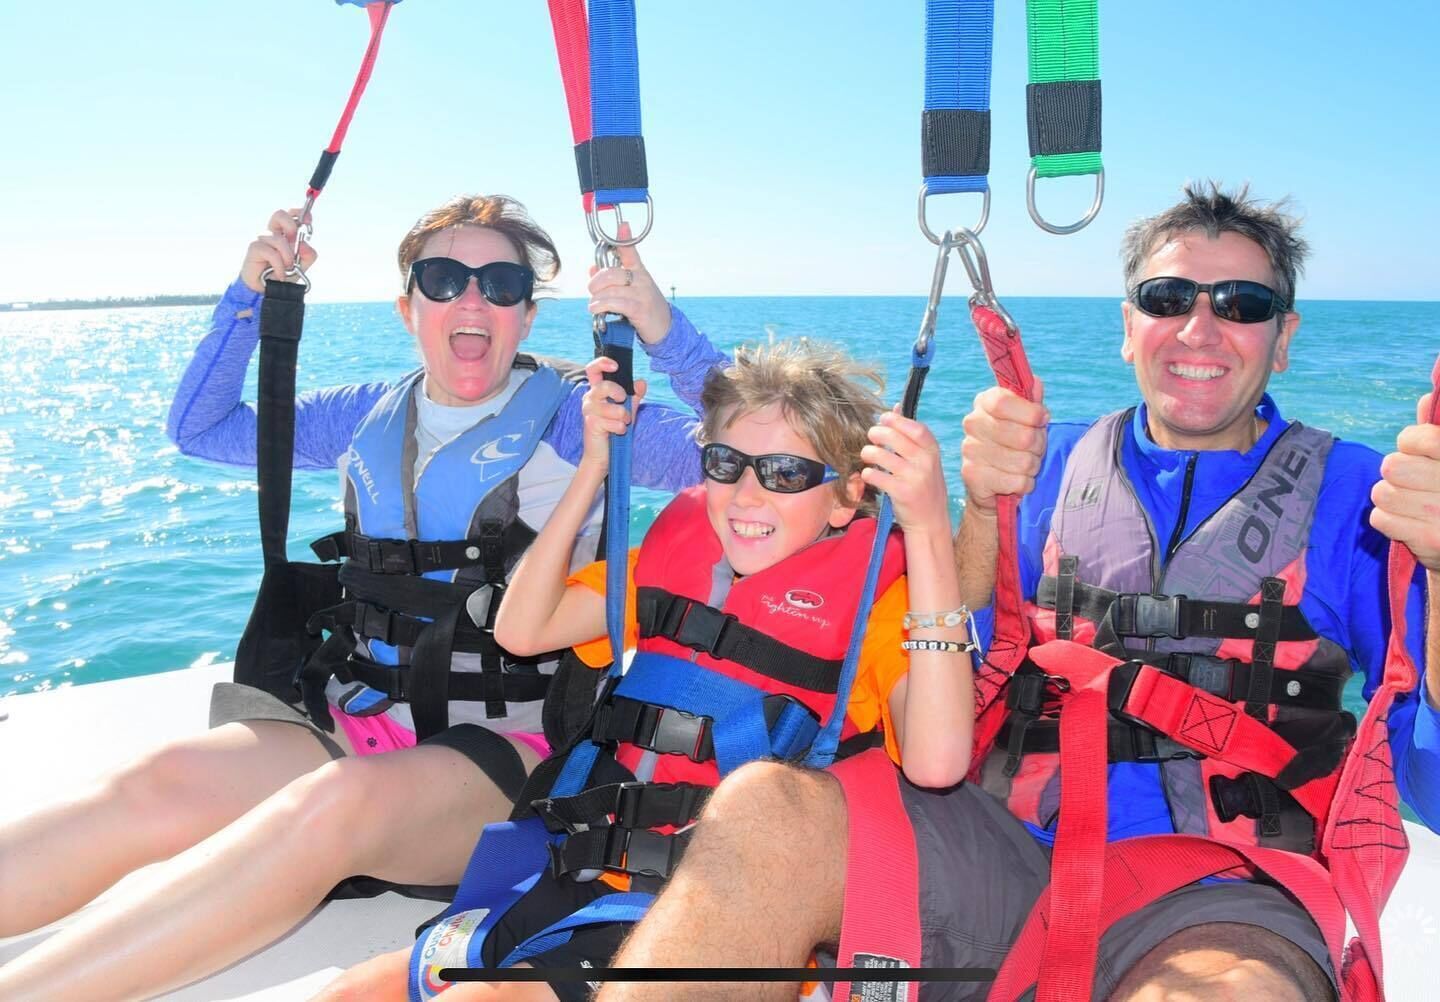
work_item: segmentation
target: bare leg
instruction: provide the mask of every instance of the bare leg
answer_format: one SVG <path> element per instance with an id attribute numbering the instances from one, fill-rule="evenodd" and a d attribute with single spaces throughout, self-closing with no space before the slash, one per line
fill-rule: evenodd
<path id="1" fill-rule="evenodd" d="M 424 746 L 394 753 L 330 762 L 297 780 L 213 836 L 158 867 L 151 882 L 127 900 L 108 903 L 0 970 L 0 998 L 49 1000 L 146 997 L 204 976 L 272 941 L 311 911 L 338 880 L 361 873 L 401 883 L 440 884 L 457 882 L 482 825 L 508 816 L 509 802 L 464 755 L 443 746 Z M 526 747 L 521 756 L 532 769 L 537 757 Z"/>
<path id="2" fill-rule="evenodd" d="M 269 721 L 230 724 L 154 751 L 77 797 L 0 827 L 0 938 L 41 927 L 78 909 L 131 871 L 195 845 L 305 773 L 331 760 L 313 735 L 297 725 Z"/>
<path id="3" fill-rule="evenodd" d="M 408 1002 L 407 978 L 410 949 L 381 955 L 348 970 L 314 997 L 310 1002 Z M 444 992 L 443 999 L 449 1002 L 556 1002 L 556 995 L 545 983 L 485 984 L 487 983 L 459 983 Z"/>
<path id="4" fill-rule="evenodd" d="M 1162 941 L 1127 972 L 1111 997 L 1111 1002 L 1317 1002 L 1335 997 L 1330 981 L 1305 951 L 1282 937 L 1257 926 L 1234 923 L 1210 923 L 1189 928 Z"/>
<path id="5" fill-rule="evenodd" d="M 806 963 L 816 945 L 838 941 L 843 910 L 845 853 L 847 836 L 845 800 L 839 784 L 829 775 L 760 761 L 737 770 L 715 790 L 680 867 L 646 917 L 634 930 L 615 959 L 615 966 L 799 967 Z M 735 985 L 607 983 L 597 997 L 604 1002 L 661 1001 L 678 997 L 696 1000 L 734 998 Z M 794 1000 L 797 986 L 771 983 L 743 986 L 746 999 Z"/>

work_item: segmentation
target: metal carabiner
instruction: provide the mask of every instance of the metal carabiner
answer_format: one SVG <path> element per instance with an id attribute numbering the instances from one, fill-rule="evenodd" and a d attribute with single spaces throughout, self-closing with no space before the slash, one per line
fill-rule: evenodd
<path id="1" fill-rule="evenodd" d="M 288 279 L 297 278 L 307 291 L 311 288 L 311 282 L 300 266 L 300 246 L 307 242 L 309 237 L 313 232 L 313 225 L 307 219 L 315 202 L 316 194 L 309 194 L 298 217 L 296 238 L 292 249 L 292 263 L 283 276 Z M 267 281 L 274 273 L 274 269 L 267 266 L 261 273 L 260 278 L 262 282 Z"/>
<path id="2" fill-rule="evenodd" d="M 933 273 L 929 295 L 914 348 L 915 355 L 923 355 L 928 351 L 930 342 L 937 327 L 939 306 L 941 301 L 951 252 L 959 246 L 952 231 L 947 230 L 943 238 L 938 243 L 939 248 Z"/>
<path id="3" fill-rule="evenodd" d="M 619 266 L 619 258 L 616 249 L 617 245 L 602 237 L 596 241 L 594 255 L 595 266 L 601 270 Z M 595 337 L 598 351 L 599 340 L 606 327 L 605 314 L 595 314 L 592 320 L 592 330 Z M 629 241 L 621 245 L 631 245 L 634 241 Z"/>
<path id="4" fill-rule="evenodd" d="M 917 209 L 918 222 L 922 232 L 933 245 L 942 245 L 942 238 L 935 235 L 928 225 L 926 210 L 926 200 L 929 195 L 928 184 L 922 183 L 919 193 Z M 976 225 L 966 231 L 978 235 L 985 227 L 989 218 L 991 194 L 988 187 L 984 190 L 980 217 Z M 947 236 L 953 231 L 947 230 Z"/>
<path id="5" fill-rule="evenodd" d="M 594 207 L 586 210 L 586 218 L 587 228 L 592 239 L 598 245 L 602 243 L 614 246 L 633 246 L 639 244 L 650 232 L 654 219 L 654 202 L 647 192 L 645 201 L 646 217 L 644 226 L 639 234 L 623 240 L 605 232 L 599 218 L 599 209 Z M 617 203 L 611 207 L 615 214 L 617 222 L 617 233 L 620 224 L 624 222 L 621 205 Z"/>
<path id="6" fill-rule="evenodd" d="M 1095 175 L 1096 180 L 1094 197 L 1090 208 L 1080 220 L 1070 225 L 1058 226 L 1050 223 L 1041 216 L 1035 201 L 1035 184 L 1037 179 L 1036 168 L 1032 165 L 1027 173 L 1026 184 L 1027 209 L 1032 220 L 1042 229 L 1055 235 L 1067 235 L 1077 232 L 1087 226 L 1096 216 L 1100 210 L 1104 195 L 1104 170 L 1102 166 Z"/>
<path id="7" fill-rule="evenodd" d="M 992 283 L 986 253 L 978 237 L 973 231 L 962 229 L 952 232 L 956 244 L 955 248 L 957 255 L 961 258 L 974 291 L 970 299 L 971 306 L 982 305 L 1000 317 L 1010 332 L 1018 334 L 1018 326 L 995 294 Z"/>

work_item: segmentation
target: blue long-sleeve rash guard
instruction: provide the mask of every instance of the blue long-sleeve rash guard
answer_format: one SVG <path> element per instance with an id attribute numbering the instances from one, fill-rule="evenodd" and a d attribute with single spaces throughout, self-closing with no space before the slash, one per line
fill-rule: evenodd
<path id="1" fill-rule="evenodd" d="M 237 280 L 225 293 L 213 314 L 211 329 L 199 345 L 181 380 L 167 419 L 167 434 L 186 455 L 234 465 L 256 465 L 256 414 L 254 405 L 241 400 L 245 374 L 259 338 L 258 322 L 261 296 Z M 298 469 L 333 469 L 349 447 L 355 428 L 392 385 L 384 381 L 327 387 L 296 396 L 294 466 Z M 700 482 L 699 454 L 693 436 L 697 419 L 660 405 L 641 404 L 632 432 L 636 437 L 632 476 L 638 485 L 672 491 Z M 654 370 L 668 376 L 676 396 L 698 413 L 700 393 L 707 371 L 729 361 L 672 306 L 670 333 L 657 345 L 642 344 Z M 588 386 L 577 384 L 542 437 L 564 461 L 577 465 L 583 450 L 583 418 L 580 405 Z"/>
<path id="2" fill-rule="evenodd" d="M 1313 628 L 1348 651 L 1353 670 L 1364 675 L 1363 695 L 1368 699 L 1382 680 L 1389 629 L 1387 557 L 1389 541 L 1369 524 L 1371 487 L 1379 480 L 1380 455 L 1364 445 L 1337 441 L 1327 462 L 1306 556 L 1305 590 L 1299 606 Z M 1289 426 L 1267 394 L 1256 411 L 1269 427 L 1250 451 L 1177 451 L 1160 448 L 1147 436 L 1143 404 L 1125 430 L 1121 460 L 1160 541 L 1171 538 L 1180 510 L 1186 466 L 1192 455 L 1196 462 L 1184 532 L 1186 536 L 1214 513 L 1256 470 L 1275 440 Z M 1393 707 L 1389 717 L 1390 739 L 1400 795 L 1431 830 L 1440 831 L 1440 713 L 1425 700 L 1423 678 L 1419 689 Z M 1089 424 L 1053 423 L 1048 428 L 1047 451 L 1033 491 L 1019 506 L 1020 583 L 1028 600 L 1034 599 L 1043 570 L 1043 553 L 1066 462 Z M 1110 766 L 1108 839 L 1174 831 L 1156 764 L 1118 763 Z M 1412 582 L 1408 606 L 1407 643 L 1417 666 L 1424 672 L 1425 578 L 1421 568 Z M 982 640 L 993 634 L 993 611 L 976 612 Z M 1038 838 L 1050 842 L 1054 833 L 1032 829 Z"/>

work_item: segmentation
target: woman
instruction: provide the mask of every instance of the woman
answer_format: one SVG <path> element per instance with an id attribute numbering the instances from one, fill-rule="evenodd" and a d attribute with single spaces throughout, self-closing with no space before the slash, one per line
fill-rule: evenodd
<path id="1" fill-rule="evenodd" d="M 211 710 L 221 727 L 161 749 L 119 772 L 80 799 L 49 808 L 0 830 L 0 937 L 32 929 L 71 913 L 129 871 L 172 856 L 143 894 L 103 906 L 0 970 L 0 998 L 144 997 L 212 972 L 280 935 L 313 908 L 338 881 L 358 873 L 402 884 L 443 885 L 457 883 L 479 827 L 507 816 L 516 783 L 545 754 L 537 703 L 503 698 L 453 703 L 444 708 L 455 725 L 417 744 L 411 716 L 387 695 L 357 682 L 329 682 L 325 707 L 312 721 L 258 690 L 222 685 Z M 507 571 L 557 502 L 582 453 L 584 385 L 517 353 L 536 316 L 532 280 L 553 278 L 560 264 L 553 244 L 517 202 L 498 197 L 458 198 L 423 216 L 400 244 L 399 265 L 406 286 L 396 305 L 421 354 L 423 370 L 395 384 L 347 385 L 304 395 L 297 401 L 295 464 L 323 469 L 344 461 L 349 535 L 433 539 L 457 506 L 503 522 Z M 290 269 L 297 227 L 293 213 L 277 212 L 246 254 L 240 278 L 227 292 L 182 382 L 170 417 L 169 434 L 187 454 L 231 463 L 254 463 L 254 411 L 239 400 L 245 369 L 254 348 L 264 272 Z M 708 369 L 724 360 L 665 300 L 633 250 L 626 248 L 619 265 L 592 276 L 590 310 L 628 316 L 657 370 L 669 373 L 678 396 L 693 403 Z M 700 480 L 692 419 L 648 405 L 636 411 L 636 482 L 673 490 Z M 358 646 L 342 669 L 397 665 L 407 651 L 358 625 L 331 624 Z M 577 563 L 592 558 L 598 509 L 577 541 Z M 480 668 L 483 654 L 460 652 L 448 678 Z M 503 672 L 533 680 L 547 665 L 533 659 Z M 453 562 L 426 575 L 464 579 Z M 314 249 L 300 244 L 300 267 L 313 265 Z"/>

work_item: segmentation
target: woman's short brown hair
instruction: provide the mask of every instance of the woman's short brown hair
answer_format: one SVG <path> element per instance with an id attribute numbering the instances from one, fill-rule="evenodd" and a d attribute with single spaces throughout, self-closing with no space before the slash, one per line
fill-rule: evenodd
<path id="1" fill-rule="evenodd" d="M 847 493 L 849 478 L 864 467 L 859 451 L 868 443 L 868 432 L 885 408 L 881 395 L 885 380 L 878 369 L 858 363 L 836 346 L 801 338 L 736 349 L 732 365 L 714 370 L 707 377 L 700 401 L 704 415 L 698 438 L 702 443 L 715 441 L 719 433 L 739 417 L 777 404 L 794 429 L 809 441 L 820 459 L 840 474 L 832 486 L 842 505 L 867 511 L 875 510 L 875 492 L 867 486 L 858 504 Z"/>
<path id="2" fill-rule="evenodd" d="M 561 267 L 558 252 L 550 236 L 533 221 L 522 204 L 506 195 L 459 195 L 421 216 L 400 243 L 397 255 L 402 282 L 407 281 L 410 268 L 431 235 L 450 228 L 465 226 L 483 227 L 494 230 L 509 239 L 520 260 L 531 268 L 538 283 L 553 281 Z"/>

